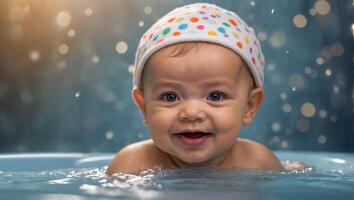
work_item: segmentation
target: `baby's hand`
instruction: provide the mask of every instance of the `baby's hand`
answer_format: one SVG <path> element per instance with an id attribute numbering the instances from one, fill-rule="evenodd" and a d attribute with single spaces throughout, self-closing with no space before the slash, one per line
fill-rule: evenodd
<path id="1" fill-rule="evenodd" d="M 281 162 L 283 166 L 285 169 L 286 170 L 292 170 L 294 169 L 299 170 L 303 170 L 309 167 L 310 166 L 308 166 L 305 164 L 299 161 L 292 161 L 286 160 L 288 161 L 283 161 Z"/>

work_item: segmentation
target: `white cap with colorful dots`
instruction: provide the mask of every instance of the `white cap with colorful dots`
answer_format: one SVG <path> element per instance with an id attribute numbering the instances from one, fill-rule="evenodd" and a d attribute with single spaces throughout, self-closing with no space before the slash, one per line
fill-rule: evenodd
<path id="1" fill-rule="evenodd" d="M 245 23 L 238 15 L 233 12 L 226 10 L 215 5 L 204 3 L 196 3 L 174 9 L 161 18 L 154 24 L 147 31 L 140 40 L 136 54 L 135 62 L 134 83 L 135 88 L 140 87 L 143 69 L 149 57 L 158 50 L 172 44 L 195 41 L 203 41 L 222 45 L 235 51 L 238 55 L 242 57 L 250 69 L 257 86 L 263 87 L 264 77 L 264 66 L 265 62 L 261 47 L 254 30 Z"/>

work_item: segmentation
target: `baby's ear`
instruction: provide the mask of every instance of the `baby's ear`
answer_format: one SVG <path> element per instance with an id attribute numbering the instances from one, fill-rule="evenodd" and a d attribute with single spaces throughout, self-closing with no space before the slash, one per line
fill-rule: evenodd
<path id="1" fill-rule="evenodd" d="M 135 88 L 132 91 L 132 97 L 139 108 L 142 114 L 144 119 L 144 123 L 146 123 L 146 110 L 144 98 L 143 91 L 141 89 Z"/>
<path id="2" fill-rule="evenodd" d="M 248 96 L 247 109 L 245 115 L 243 118 L 243 123 L 244 125 L 248 125 L 252 123 L 253 118 L 258 110 L 264 98 L 264 92 L 262 88 L 258 87 L 253 89 L 252 89 Z"/>

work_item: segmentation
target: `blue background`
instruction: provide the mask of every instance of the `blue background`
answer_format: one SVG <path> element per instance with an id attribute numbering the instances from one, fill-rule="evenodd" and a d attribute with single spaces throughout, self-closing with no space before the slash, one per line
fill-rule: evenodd
<path id="1" fill-rule="evenodd" d="M 2 0 L 0 6 L 0 152 L 40 152 L 63 151 L 94 152 L 115 152 L 124 145 L 149 137 L 138 110 L 131 99 L 130 94 L 132 80 L 130 71 L 138 41 L 142 35 L 153 22 L 173 8 L 198 1 L 136 0 L 127 1 L 119 0 L 60 0 L 55 1 L 37 0 Z M 240 136 L 258 141 L 275 150 L 298 150 L 354 152 L 353 117 L 353 67 L 354 63 L 353 36 L 354 2 L 347 0 L 339 1 L 329 0 L 300 0 L 292 1 L 270 0 L 225 0 L 223 1 L 207 1 L 236 12 L 250 25 L 254 27 L 261 40 L 267 63 L 265 70 L 265 86 L 266 98 L 252 125 L 243 129 Z M 308 20 L 306 25 L 303 29 L 294 25 L 293 18 L 300 13 Z M 314 7 L 321 1 L 330 6 L 330 12 L 321 15 Z M 122 52 L 117 51 L 116 47 L 121 41 L 129 48 Z M 69 16 L 67 23 L 61 24 L 64 16 Z M 75 35 L 69 35 L 74 31 Z"/>

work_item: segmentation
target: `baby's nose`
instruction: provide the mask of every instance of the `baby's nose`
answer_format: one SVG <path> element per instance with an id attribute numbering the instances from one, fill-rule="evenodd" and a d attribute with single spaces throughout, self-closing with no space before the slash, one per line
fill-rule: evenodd
<path id="1" fill-rule="evenodd" d="M 182 103 L 184 105 L 181 105 L 182 107 L 179 113 L 179 119 L 183 121 L 189 121 L 193 122 L 197 121 L 199 122 L 203 121 L 206 117 L 206 114 L 202 104 L 198 101 L 194 100 L 190 100 Z"/>

